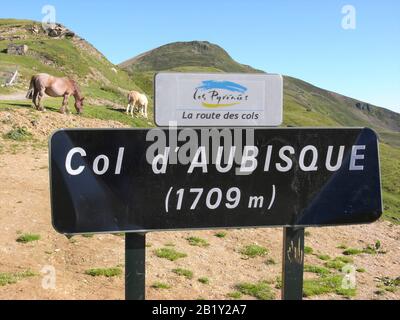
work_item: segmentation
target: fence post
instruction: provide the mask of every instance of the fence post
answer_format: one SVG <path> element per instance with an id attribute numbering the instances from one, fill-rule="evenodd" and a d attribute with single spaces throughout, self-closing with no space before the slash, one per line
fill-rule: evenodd
<path id="1" fill-rule="evenodd" d="M 303 279 L 304 257 L 304 228 L 285 227 L 283 233 L 283 250 L 282 273 L 282 300 L 301 300 L 303 293 Z"/>
<path id="2" fill-rule="evenodd" d="M 126 233 L 125 236 L 125 300 L 145 300 L 145 254 L 146 234 Z"/>

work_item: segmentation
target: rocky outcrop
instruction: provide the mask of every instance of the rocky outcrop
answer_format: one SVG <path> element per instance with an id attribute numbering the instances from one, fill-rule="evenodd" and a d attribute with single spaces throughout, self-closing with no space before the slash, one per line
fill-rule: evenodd
<path id="1" fill-rule="evenodd" d="M 367 103 L 356 103 L 356 108 L 363 111 L 365 110 L 369 112 L 371 112 L 371 108 L 369 104 Z"/>
<path id="2" fill-rule="evenodd" d="M 60 24 L 56 24 L 54 25 L 50 25 L 46 26 L 45 30 L 47 31 L 47 35 L 50 37 L 55 38 L 71 38 L 75 37 L 75 33 L 66 28 Z"/>
<path id="3" fill-rule="evenodd" d="M 73 38 L 77 35 L 75 33 L 61 25 L 62 24 L 45 24 L 41 25 L 35 24 L 28 29 L 32 34 L 39 35 L 44 33 L 46 35 L 52 38 Z"/>

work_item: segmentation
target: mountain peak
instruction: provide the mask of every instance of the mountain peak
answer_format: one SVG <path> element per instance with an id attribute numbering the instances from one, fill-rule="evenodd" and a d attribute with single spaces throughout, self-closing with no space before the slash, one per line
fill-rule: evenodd
<path id="1" fill-rule="evenodd" d="M 199 41 L 195 40 L 187 42 L 176 42 L 164 45 L 160 47 L 144 53 L 120 64 L 120 67 L 132 72 L 139 71 L 162 71 L 182 67 L 202 67 L 213 68 L 218 71 L 227 72 L 260 72 L 260 71 L 239 63 L 234 60 L 224 49 L 217 45 L 206 41 Z"/>

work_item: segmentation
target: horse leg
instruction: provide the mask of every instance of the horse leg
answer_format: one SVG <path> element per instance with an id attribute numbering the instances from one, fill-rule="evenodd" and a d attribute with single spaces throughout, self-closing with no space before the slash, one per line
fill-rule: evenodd
<path id="1" fill-rule="evenodd" d="M 147 111 L 148 107 L 147 103 L 146 105 L 145 103 L 143 107 L 144 111 L 144 116 L 147 120 L 148 116 Z"/>
<path id="2" fill-rule="evenodd" d="M 45 109 L 42 104 L 42 100 L 44 96 L 45 92 L 45 90 L 41 90 L 38 95 L 38 102 L 37 106 L 38 110 L 43 111 L 45 111 Z"/>
<path id="3" fill-rule="evenodd" d="M 66 112 L 67 109 L 67 112 L 69 112 L 68 107 L 68 101 L 69 97 L 68 95 L 64 95 L 64 97 L 61 109 L 60 108 L 60 113 L 65 114 Z"/>
<path id="4" fill-rule="evenodd" d="M 33 96 L 32 101 L 34 106 L 36 110 L 39 110 L 38 102 L 37 99 L 38 101 L 38 96 L 39 92 L 35 90 L 33 94 Z"/>
<path id="5" fill-rule="evenodd" d="M 68 94 L 65 98 L 64 96 L 65 103 L 64 106 L 65 104 L 65 107 L 67 114 L 70 114 L 69 105 L 68 103 L 69 99 L 70 96 Z M 64 103 L 64 100 L 63 102 Z"/>
<path id="6" fill-rule="evenodd" d="M 126 110 L 126 114 L 129 115 L 131 104 L 129 103 Z"/>
<path id="7" fill-rule="evenodd" d="M 131 104 L 131 115 L 133 119 L 134 116 L 134 110 L 136 107 L 136 102 L 133 102 L 133 104 Z"/>

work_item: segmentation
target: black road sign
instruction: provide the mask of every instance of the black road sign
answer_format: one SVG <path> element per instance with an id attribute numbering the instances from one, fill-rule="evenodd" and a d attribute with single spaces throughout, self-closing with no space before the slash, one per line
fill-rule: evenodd
<path id="1" fill-rule="evenodd" d="M 107 232 L 144 232 L 158 230 L 285 226 L 298 227 L 357 224 L 374 222 L 382 215 L 382 207 L 379 162 L 377 136 L 371 129 L 349 129 L 214 129 L 213 134 L 222 137 L 219 141 L 210 143 L 203 129 L 154 130 L 63 130 L 55 132 L 50 141 L 50 165 L 52 218 L 55 229 L 64 234 Z M 208 145 L 214 149 L 208 154 Z"/>

